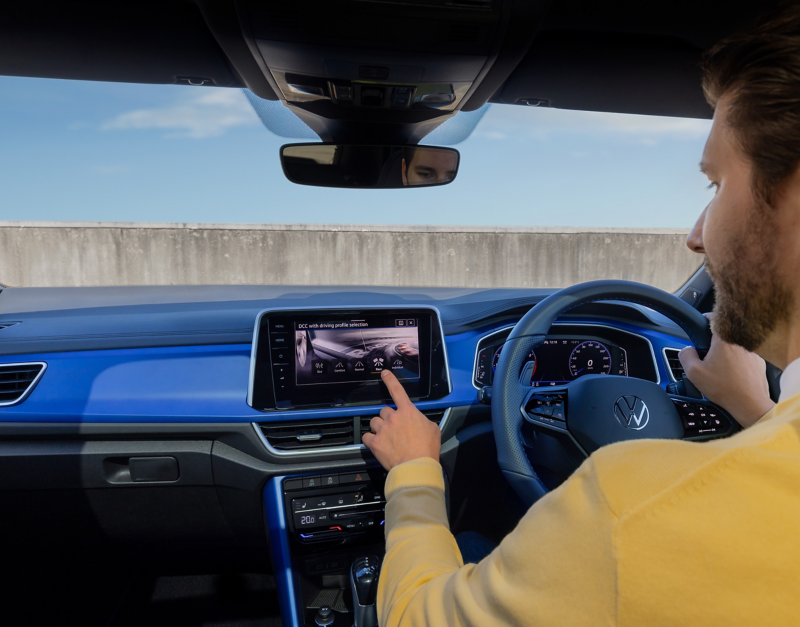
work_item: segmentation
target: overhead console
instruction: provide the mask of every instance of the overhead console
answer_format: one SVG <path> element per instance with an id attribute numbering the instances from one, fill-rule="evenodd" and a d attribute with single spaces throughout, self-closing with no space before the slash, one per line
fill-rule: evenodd
<path id="1" fill-rule="evenodd" d="M 300 0 L 288 3 L 241 0 L 236 7 L 243 37 L 275 95 L 325 141 L 344 143 L 381 143 L 414 144 L 458 111 L 479 109 L 502 84 L 528 48 L 549 3 L 502 0 L 337 0 Z"/>
<path id="2" fill-rule="evenodd" d="M 438 311 L 429 307 L 405 307 L 399 308 L 268 310 L 260 313 L 256 322 L 253 343 L 248 404 L 259 411 L 282 410 L 295 408 L 353 406 L 390 402 L 391 398 L 380 374 L 386 369 L 394 374 L 414 401 L 434 400 L 446 396 L 451 390 L 443 333 Z"/>
<path id="3" fill-rule="evenodd" d="M 460 3 L 431 1 L 427 2 L 320 2 L 316 0 L 305 0 L 291 3 L 247 2 L 247 11 L 254 41 L 283 99 L 294 104 L 323 100 L 341 107 L 388 108 L 398 110 L 413 108 L 452 110 L 459 104 L 488 61 L 501 19 L 499 3 L 486 0 Z"/>

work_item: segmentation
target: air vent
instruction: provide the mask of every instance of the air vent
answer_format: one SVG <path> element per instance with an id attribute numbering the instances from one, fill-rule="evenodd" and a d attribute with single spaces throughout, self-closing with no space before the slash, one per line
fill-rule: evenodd
<path id="1" fill-rule="evenodd" d="M 43 374 L 47 364 L 41 362 L 27 363 L 4 364 L 0 365 L 0 406 L 8 406 L 22 402 L 30 393 Z"/>
<path id="2" fill-rule="evenodd" d="M 680 349 L 670 348 L 664 348 L 663 351 L 667 365 L 672 377 L 673 381 L 681 381 L 684 375 L 684 370 L 681 364 L 678 356 L 680 352 Z"/>
<path id="3" fill-rule="evenodd" d="M 474 22 L 453 22 L 449 24 L 447 38 L 448 42 L 459 44 L 472 44 L 479 43 L 482 38 L 482 24 Z"/>
<path id="4" fill-rule="evenodd" d="M 258 425 L 271 447 L 279 451 L 312 450 L 317 448 L 343 446 L 354 444 L 354 421 L 352 417 L 333 419 L 307 420 L 277 423 L 265 423 Z"/>
<path id="5" fill-rule="evenodd" d="M 447 410 L 426 410 L 421 412 L 437 425 L 441 425 L 441 421 L 442 421 Z M 370 432 L 370 417 L 365 417 L 361 419 L 361 436 Z"/>
<path id="6" fill-rule="evenodd" d="M 1 330 L 20 324 L 20 322 L 18 321 L 0 321 L 0 330 Z"/>
<path id="7" fill-rule="evenodd" d="M 276 451 L 285 453 L 294 452 L 312 452 L 316 449 L 346 446 L 355 444 L 355 436 L 360 428 L 360 436 L 370 431 L 370 421 L 372 416 L 331 419 L 306 420 L 277 423 L 258 423 L 258 427 L 271 448 Z M 421 413 L 440 426 L 448 410 L 427 410 Z"/>

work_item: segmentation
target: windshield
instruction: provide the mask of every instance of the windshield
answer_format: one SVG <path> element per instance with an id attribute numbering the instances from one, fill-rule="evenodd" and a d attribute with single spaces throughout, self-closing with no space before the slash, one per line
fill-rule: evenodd
<path id="1" fill-rule="evenodd" d="M 297 140 L 279 136 L 266 129 L 244 91 L 238 89 L 90 82 L 0 77 L 0 160 L 3 196 L 0 220 L 7 222 L 78 222 L 297 225 L 396 225 L 412 229 L 464 227 L 478 231 L 512 229 L 554 231 L 618 229 L 670 229 L 679 243 L 711 196 L 697 165 L 711 121 L 490 104 L 481 114 L 459 114 L 430 135 L 423 144 L 445 143 L 460 134 L 449 129 L 470 116 L 479 122 L 466 139 L 455 146 L 461 155 L 459 172 L 453 184 L 435 188 L 372 190 L 305 187 L 291 183 L 284 177 L 279 160 L 279 147 Z M 681 277 L 700 263 L 681 250 Z M 285 134 L 303 135 L 309 130 L 298 120 Z M 462 278 L 452 284 L 469 285 L 469 280 Z M 665 287 L 676 288 L 677 276 Z M 612 278 L 643 278 L 636 274 Z"/>
<path id="2" fill-rule="evenodd" d="M 291 141 L 265 130 L 241 89 L 102 83 L 3 77 L 0 81 L 3 220 L 252 223 L 356 223 L 360 224 L 689 228 L 710 197 L 697 165 L 711 121 L 575 111 L 492 104 L 468 139 L 457 145 L 462 164 L 455 183 L 432 190 L 351 190 L 302 187 L 285 180 L 278 158 L 280 146 Z"/>

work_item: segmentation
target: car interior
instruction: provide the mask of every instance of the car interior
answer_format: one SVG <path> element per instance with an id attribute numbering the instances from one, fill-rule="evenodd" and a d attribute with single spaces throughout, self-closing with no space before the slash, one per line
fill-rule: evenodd
<path id="1" fill-rule="evenodd" d="M 711 281 L 701 266 L 675 294 L 620 280 L 599 281 L 558 289 L 492 289 L 268 285 L 36 288 L 0 288 L 0 541 L 3 547 L 0 622 L 6 625 L 185 625 L 376 626 L 375 597 L 384 545 L 385 472 L 361 442 L 370 420 L 391 400 L 379 374 L 391 369 L 422 413 L 439 425 L 451 531 L 475 531 L 497 543 L 512 530 L 531 504 L 561 484 L 599 446 L 646 436 L 704 441 L 729 436 L 739 428 L 723 408 L 714 406 L 685 378 L 677 354 L 688 345 L 707 351 L 711 336 L 705 316 L 715 302 Z M 778 3 L 705 0 L 667 2 L 560 0 L 177 0 L 115 2 L 42 0 L 5 6 L 0 19 L 0 76 L 179 85 L 184 89 L 245 88 L 263 100 L 278 102 L 319 136 L 315 143 L 284 145 L 280 160 L 287 179 L 303 186 L 386 188 L 449 184 L 457 175 L 460 154 L 452 149 L 417 145 L 444 122 L 492 103 L 504 107 L 540 107 L 709 119 L 713 113 L 702 94 L 700 68 L 703 52 Z M 771 391 L 777 399 L 777 372 L 769 370 Z"/>

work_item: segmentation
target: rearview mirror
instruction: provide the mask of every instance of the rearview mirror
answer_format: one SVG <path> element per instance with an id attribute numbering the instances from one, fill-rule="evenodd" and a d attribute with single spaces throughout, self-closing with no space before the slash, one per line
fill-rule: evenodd
<path id="1" fill-rule="evenodd" d="M 313 143 L 284 145 L 281 149 L 281 163 L 285 175 L 291 182 L 302 185 L 342 188 L 390 189 L 395 188 L 444 185 L 454 181 L 458 170 L 460 156 L 457 150 L 448 148 L 411 146 L 355 145 Z"/>

